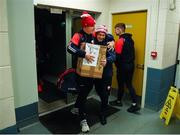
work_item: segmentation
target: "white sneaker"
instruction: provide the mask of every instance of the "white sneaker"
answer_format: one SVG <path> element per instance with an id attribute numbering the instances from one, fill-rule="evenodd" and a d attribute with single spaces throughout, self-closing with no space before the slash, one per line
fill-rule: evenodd
<path id="1" fill-rule="evenodd" d="M 71 109 L 71 113 L 77 115 L 79 114 L 79 108 L 75 108 L 75 107 Z"/>
<path id="2" fill-rule="evenodd" d="M 87 133 L 90 129 L 87 123 L 86 119 L 82 120 L 80 123 L 81 127 L 81 131 L 86 133 L 86 131 Z"/>

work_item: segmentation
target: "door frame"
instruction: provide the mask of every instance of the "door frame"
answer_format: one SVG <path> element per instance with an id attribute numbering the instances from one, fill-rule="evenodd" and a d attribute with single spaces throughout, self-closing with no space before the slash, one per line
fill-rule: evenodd
<path id="1" fill-rule="evenodd" d="M 146 37 L 145 48 L 144 52 L 145 50 L 144 61 L 144 70 L 143 79 L 142 94 L 141 104 L 141 108 L 144 108 L 145 104 L 146 87 L 147 82 L 146 84 L 147 76 L 148 58 L 149 46 L 148 46 L 150 43 L 150 38 L 147 37 L 150 37 L 150 25 L 151 17 L 150 19 L 151 15 L 151 9 L 150 7 L 146 7 L 148 8 L 134 9 L 135 8 L 127 10 L 126 9 L 118 11 L 119 12 L 113 12 L 110 14 L 110 18 L 111 22 L 110 20 L 109 25 L 110 23 L 109 28 L 111 32 L 112 30 L 112 18 L 113 14 L 118 14 L 131 12 L 132 14 L 133 12 L 146 11 L 147 13 L 147 20 L 146 24 L 147 22 L 146 29 Z"/>
<path id="2" fill-rule="evenodd" d="M 180 62 L 179 64 L 180 60 L 180 36 L 179 38 L 180 34 L 180 25 L 179 23 L 179 27 L 178 40 L 177 48 L 176 59 L 176 64 L 175 71 L 174 80 L 174 84 L 178 89 L 180 85 L 179 83 L 178 85 L 178 81 L 180 81 L 180 77 L 178 76 L 180 73 L 179 74 L 180 70 L 179 71 L 180 67 Z"/>

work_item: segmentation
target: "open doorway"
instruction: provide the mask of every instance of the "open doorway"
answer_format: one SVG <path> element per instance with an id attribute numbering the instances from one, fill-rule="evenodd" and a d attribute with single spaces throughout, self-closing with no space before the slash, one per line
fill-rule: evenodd
<path id="1" fill-rule="evenodd" d="M 71 38 L 77 31 L 78 33 L 81 29 L 81 22 L 80 13 L 77 13 L 73 15 L 72 18 L 72 25 L 71 32 L 72 30 L 71 34 Z M 71 55 L 72 63 L 71 62 L 72 66 L 72 67 L 76 67 L 76 66 L 75 63 L 76 65 L 75 59 L 76 59 L 74 55 Z"/>
<path id="2" fill-rule="evenodd" d="M 40 8 L 36 7 L 34 8 L 35 12 L 35 29 L 36 49 L 37 59 L 36 63 L 37 67 L 38 88 L 39 104 L 39 113 L 41 113 L 49 111 L 65 104 L 65 98 L 66 96 L 57 89 L 56 84 L 59 74 L 61 74 L 66 68 L 66 37 L 65 30 L 66 32 L 65 21 L 65 12 L 63 12 L 59 14 L 55 14 L 51 13 L 49 9 L 45 8 Z"/>

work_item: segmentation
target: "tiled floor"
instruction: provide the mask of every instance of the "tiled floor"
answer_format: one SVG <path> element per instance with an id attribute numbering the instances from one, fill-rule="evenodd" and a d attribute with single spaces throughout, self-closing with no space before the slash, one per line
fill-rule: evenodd
<path id="1" fill-rule="evenodd" d="M 126 110 L 129 106 L 130 105 L 128 102 L 124 102 L 123 107 L 120 108 L 120 111 L 109 117 L 108 118 L 108 123 L 104 126 L 99 123 L 95 124 L 91 129 L 89 133 L 92 134 L 176 134 L 180 134 L 180 120 L 173 118 L 171 120 L 169 126 L 165 126 L 162 120 L 160 120 L 159 116 L 160 112 L 156 112 L 146 109 L 141 109 L 141 111 L 137 114 L 128 113 Z M 21 128 L 21 133 L 24 134 L 52 134 L 39 122 L 29 126 L 22 129 Z M 111 97 L 112 101 L 113 97 Z"/>

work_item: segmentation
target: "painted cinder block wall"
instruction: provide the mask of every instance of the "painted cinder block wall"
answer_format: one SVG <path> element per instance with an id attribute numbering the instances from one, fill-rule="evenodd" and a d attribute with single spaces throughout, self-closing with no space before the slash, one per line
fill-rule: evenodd
<path id="1" fill-rule="evenodd" d="M 1 130 L 5 128 L 10 127 L 12 126 L 14 130 L 13 132 L 15 131 L 16 131 L 16 127 L 14 127 L 14 126 L 16 123 L 15 114 L 14 99 L 14 95 L 12 81 L 12 68 L 10 56 L 9 43 L 9 33 L 8 29 L 7 12 L 7 0 L 0 0 L 0 132 L 1 134 Z M 12 132 L 9 132 L 9 133 L 13 133 Z"/>
<path id="2" fill-rule="evenodd" d="M 175 74 L 177 49 L 178 43 L 179 23 L 179 7 L 180 9 L 178 2 L 175 3 L 176 7 L 175 9 L 171 10 L 170 9 L 169 1 L 167 0 L 160 0 L 159 5 L 159 20 L 156 22 L 158 23 L 157 38 L 155 41 L 154 47 L 157 51 L 161 53 L 161 63 L 158 67 L 158 63 L 155 63 L 155 61 L 153 65 L 150 64 L 155 60 L 149 60 L 149 62 L 147 72 L 147 77 L 146 94 L 145 107 L 150 108 L 154 110 L 160 110 L 163 106 L 169 90 L 170 86 L 174 84 Z M 152 47 L 151 50 L 153 49 Z"/>
<path id="3" fill-rule="evenodd" d="M 11 58 L 12 70 L 13 85 L 14 93 L 15 113 L 16 117 L 16 123 L 18 126 L 26 120 L 29 119 L 38 118 L 38 103 L 37 105 L 38 99 L 37 87 L 36 66 L 35 43 L 35 37 L 34 18 L 34 7 L 33 0 L 7 0 L 8 21 L 9 37 L 9 42 Z M 20 109 L 23 108 L 25 109 Z"/>

